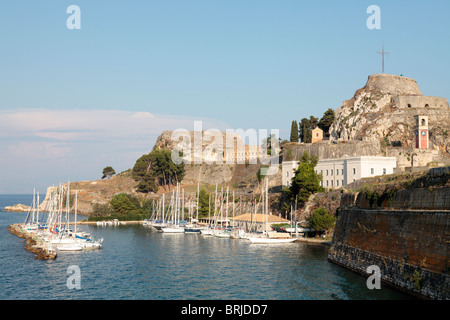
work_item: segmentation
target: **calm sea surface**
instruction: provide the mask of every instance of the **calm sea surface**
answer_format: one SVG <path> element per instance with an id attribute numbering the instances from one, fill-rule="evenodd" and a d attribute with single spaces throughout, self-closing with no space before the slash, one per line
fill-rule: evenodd
<path id="1" fill-rule="evenodd" d="M 112 227 L 80 226 L 85 230 L 92 233 L 96 238 L 104 238 L 103 249 L 88 252 L 60 253 L 56 259 L 51 261 L 34 260 L 34 255 L 25 250 L 22 240 L 8 231 L 8 225 L 25 221 L 26 213 L 2 212 L 5 206 L 21 203 L 31 205 L 32 195 L 0 195 L 0 300 L 42 300 L 70 299 L 81 300 L 222 300 L 245 299 L 292 300 L 360 300 L 375 299 L 392 300 L 412 299 L 409 296 L 382 285 L 381 290 L 368 290 L 364 277 L 327 261 L 327 248 L 319 245 L 300 243 L 281 245 L 255 245 L 245 240 L 224 239 L 193 234 L 165 234 L 140 225 Z M 68 266 L 79 266 L 81 274 L 81 289 L 68 289 L 67 282 L 69 277 Z"/>

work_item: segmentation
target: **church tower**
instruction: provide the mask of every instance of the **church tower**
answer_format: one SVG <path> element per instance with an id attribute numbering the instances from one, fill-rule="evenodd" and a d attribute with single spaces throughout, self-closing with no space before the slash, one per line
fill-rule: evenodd
<path id="1" fill-rule="evenodd" d="M 416 122 L 415 130 L 416 144 L 416 148 L 423 148 L 421 149 L 429 148 L 429 139 L 428 120 L 428 116 L 419 115 L 415 116 Z"/>

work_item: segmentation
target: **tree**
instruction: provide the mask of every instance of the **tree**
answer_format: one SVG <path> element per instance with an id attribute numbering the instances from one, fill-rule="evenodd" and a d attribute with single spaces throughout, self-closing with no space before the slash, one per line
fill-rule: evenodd
<path id="1" fill-rule="evenodd" d="M 207 190 L 202 187 L 198 193 L 196 193 L 196 196 L 198 196 L 199 203 L 198 214 L 199 217 L 207 217 L 209 212 L 210 198 L 210 194 Z M 212 214 L 214 214 L 213 211 Z"/>
<path id="2" fill-rule="evenodd" d="M 297 123 L 297 121 L 293 120 L 291 126 L 290 138 L 290 142 L 298 142 L 299 140 L 299 127 Z"/>
<path id="3" fill-rule="evenodd" d="M 174 185 L 182 180 L 185 174 L 184 163 L 176 164 L 171 160 L 171 151 L 156 149 L 146 155 L 144 155 L 137 160 L 133 168 L 132 173 L 133 178 L 138 182 L 138 191 L 143 193 L 156 192 L 159 186 Z"/>
<path id="4" fill-rule="evenodd" d="M 322 178 L 321 174 L 317 174 L 314 169 L 318 161 L 318 157 L 314 156 L 312 157 L 305 151 L 300 159 L 300 163 L 297 169 L 294 173 L 294 175 L 291 181 L 291 186 L 282 190 L 292 203 L 295 199 L 299 205 L 303 205 L 308 200 L 310 195 L 319 192 L 323 192 L 323 187 L 321 187 L 320 182 Z"/>
<path id="5" fill-rule="evenodd" d="M 311 115 L 309 119 L 305 118 L 303 118 L 299 124 L 299 132 L 300 138 L 303 143 L 311 143 L 312 139 L 312 131 L 318 124 L 318 119 L 312 116 Z"/>
<path id="6" fill-rule="evenodd" d="M 333 109 L 329 108 L 329 109 L 325 111 L 323 115 L 318 124 L 318 127 L 323 130 L 324 134 L 325 137 L 329 137 L 329 129 L 333 123 L 335 118 L 335 113 Z"/>
<path id="7" fill-rule="evenodd" d="M 319 207 L 313 211 L 312 216 L 309 218 L 307 220 L 312 228 L 316 230 L 316 232 L 321 232 L 326 231 L 334 227 L 335 223 L 336 220 L 334 216 L 327 211 L 324 207 Z"/>
<path id="8" fill-rule="evenodd" d="M 121 193 L 116 195 L 111 199 L 110 203 L 111 207 L 114 211 L 115 212 L 121 214 L 125 214 L 134 213 L 141 208 L 139 199 L 135 196 L 128 194 L 125 193 Z"/>
<path id="9" fill-rule="evenodd" d="M 102 173 L 103 173 L 102 179 L 106 178 L 105 177 L 109 180 L 114 174 L 116 174 L 115 170 L 110 166 L 104 168 Z"/>

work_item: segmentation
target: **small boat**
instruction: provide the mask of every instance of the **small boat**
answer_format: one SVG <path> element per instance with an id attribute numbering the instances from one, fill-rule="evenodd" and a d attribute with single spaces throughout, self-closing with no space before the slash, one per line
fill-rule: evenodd
<path id="1" fill-rule="evenodd" d="M 202 227 L 196 224 L 188 224 L 184 226 L 185 232 L 186 233 L 200 233 L 202 228 Z"/>
<path id="2" fill-rule="evenodd" d="M 260 237 L 249 237 L 248 240 L 249 240 L 253 243 L 258 244 L 268 244 L 285 243 L 289 243 L 293 242 L 297 240 L 297 238 L 278 238 Z"/>
<path id="3" fill-rule="evenodd" d="M 183 227 L 176 225 L 171 225 L 173 226 L 162 227 L 161 230 L 164 233 L 184 233 L 185 231 L 184 227 Z"/>
<path id="4" fill-rule="evenodd" d="M 213 235 L 213 229 L 209 227 L 205 227 L 207 228 L 202 228 L 200 231 L 202 235 Z"/>

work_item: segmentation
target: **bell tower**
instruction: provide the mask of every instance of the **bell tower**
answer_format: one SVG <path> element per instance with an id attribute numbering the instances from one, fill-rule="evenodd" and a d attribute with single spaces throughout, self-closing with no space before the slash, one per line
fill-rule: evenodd
<path id="1" fill-rule="evenodd" d="M 415 117 L 416 121 L 416 125 L 414 130 L 415 132 L 416 142 L 416 146 L 414 147 L 424 149 L 429 148 L 429 137 L 428 120 L 428 116 L 418 115 L 416 116 Z"/>

